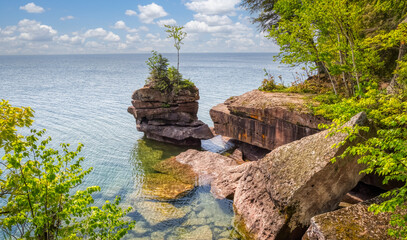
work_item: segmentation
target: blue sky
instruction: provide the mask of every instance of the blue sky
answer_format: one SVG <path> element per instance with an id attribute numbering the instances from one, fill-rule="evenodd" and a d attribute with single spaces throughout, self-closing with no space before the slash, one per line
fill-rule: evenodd
<path id="1" fill-rule="evenodd" d="M 98 53 L 138 53 L 149 52 L 153 49 L 165 53 L 176 51 L 171 40 L 167 38 L 163 24 L 178 25 L 184 26 L 188 35 L 180 52 L 275 52 L 279 49 L 260 32 L 257 27 L 250 22 L 248 12 L 239 7 L 240 0 L 158 0 L 154 1 L 134 0 L 41 0 L 31 1 L 9 0 L 0 0 L 0 55 L 17 54 L 75 54 Z"/>

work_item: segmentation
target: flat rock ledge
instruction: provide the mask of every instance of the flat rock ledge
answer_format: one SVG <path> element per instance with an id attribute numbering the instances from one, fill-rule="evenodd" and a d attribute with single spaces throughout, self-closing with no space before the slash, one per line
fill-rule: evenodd
<path id="1" fill-rule="evenodd" d="M 193 89 L 182 89 L 176 94 L 168 93 L 170 94 L 161 93 L 160 91 L 147 86 L 135 91 L 132 96 L 132 106 L 128 107 L 128 112 L 133 115 L 136 120 L 138 131 L 144 132 L 147 138 L 155 140 L 179 145 L 194 146 L 200 146 L 202 139 L 209 139 L 213 137 L 213 133 L 209 129 L 208 125 L 197 119 L 199 91 L 195 86 Z"/>
<path id="2" fill-rule="evenodd" d="M 310 100 L 306 100 L 307 95 L 290 93 L 271 93 L 254 90 L 239 96 L 230 98 L 222 104 L 217 105 L 210 110 L 210 114 L 213 121 L 216 134 L 226 136 L 262 148 L 270 150 L 309 135 L 319 132 L 317 124 L 329 122 L 320 117 L 314 116 L 306 106 Z"/>
<path id="3" fill-rule="evenodd" d="M 341 155 L 350 144 L 354 144 L 363 138 L 357 138 L 351 143 L 347 142 L 339 148 L 332 148 L 333 144 L 338 143 L 346 139 L 347 135 L 342 132 L 326 138 L 328 131 L 323 131 L 277 148 L 260 160 L 249 165 L 240 178 L 234 194 L 235 228 L 248 239 L 300 239 L 309 225 L 312 217 L 322 213 L 335 210 L 343 196 L 353 188 L 363 176 L 358 173 L 365 167 L 357 163 L 357 157 L 351 156 L 337 159 L 335 163 L 330 162 L 332 158 Z M 350 120 L 345 126 L 364 125 L 368 124 L 366 113 L 359 113 Z"/>
<path id="4" fill-rule="evenodd" d="M 303 238 L 303 240 L 316 240 L 351 239 L 372 240 L 395 239 L 390 237 L 387 233 L 390 226 L 388 224 L 391 218 L 391 213 L 383 213 L 375 214 L 372 212 L 368 211 L 368 207 L 373 203 L 378 204 L 384 200 L 379 197 L 373 199 L 331 212 L 325 213 L 311 218 L 311 224 Z"/>

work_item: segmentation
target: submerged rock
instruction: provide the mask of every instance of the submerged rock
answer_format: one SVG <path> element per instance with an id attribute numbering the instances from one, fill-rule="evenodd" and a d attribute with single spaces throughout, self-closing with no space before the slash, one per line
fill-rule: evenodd
<path id="1" fill-rule="evenodd" d="M 383 213 L 375 214 L 367 210 L 369 206 L 374 203 L 378 204 L 383 200 L 378 197 L 365 202 L 359 203 L 339 210 L 318 215 L 312 218 L 310 222 L 311 224 L 303 238 L 303 240 L 319 240 L 342 239 L 380 240 L 387 239 L 396 239 L 388 236 L 387 232 L 390 227 L 388 224 L 391 218 L 391 213 Z"/>
<path id="2" fill-rule="evenodd" d="M 128 107 L 128 112 L 133 115 L 137 123 L 137 130 L 144 132 L 146 137 L 155 140 L 179 145 L 200 146 L 200 139 L 208 139 L 214 136 L 207 125 L 197 119 L 199 92 L 196 87 L 189 89 L 181 89 L 177 94 L 171 93 L 162 93 L 158 90 L 146 86 L 135 91 L 132 96 L 132 106 Z"/>
<path id="3" fill-rule="evenodd" d="M 170 158 L 162 161 L 154 166 L 153 169 L 160 173 L 167 174 L 180 181 L 187 184 L 195 185 L 197 181 L 197 175 L 189 165 L 179 163 L 174 156 Z"/>
<path id="4" fill-rule="evenodd" d="M 180 198 L 184 196 L 194 188 L 194 183 L 185 183 L 168 174 L 155 173 L 151 173 L 146 175 L 144 179 L 143 188 L 142 186 L 143 194 L 148 197 L 152 199 L 163 200 L 171 200 Z"/>
<path id="5" fill-rule="evenodd" d="M 189 240 L 212 240 L 213 238 L 213 234 L 209 226 L 205 225 L 207 226 L 203 226 L 199 227 L 192 231 L 181 235 L 176 239 Z"/>
<path id="6" fill-rule="evenodd" d="M 180 219 L 186 216 L 187 212 L 184 209 L 176 207 L 170 203 L 158 201 L 138 201 L 136 206 L 136 210 L 142 215 L 151 226 L 155 225 L 168 220 Z"/>
<path id="7" fill-rule="evenodd" d="M 311 216 L 336 209 L 342 197 L 353 188 L 363 176 L 358 174 L 365 167 L 357 163 L 357 157 L 349 156 L 342 159 L 338 158 L 335 163 L 330 162 L 332 158 L 341 155 L 348 146 L 360 140 L 356 139 L 351 143 L 347 142 L 339 148 L 332 148 L 332 146 L 346 139 L 347 135 L 343 132 L 327 138 L 327 130 L 277 148 L 260 160 L 251 164 L 240 179 L 234 195 L 235 225 L 239 232 L 250 239 L 297 239 L 301 237 L 310 223 Z M 367 124 L 366 114 L 360 113 L 353 117 L 345 126 L 363 125 Z"/>
<path id="8" fill-rule="evenodd" d="M 318 127 L 318 123 L 326 123 L 327 121 L 319 117 L 314 116 L 306 106 L 307 102 L 302 94 L 271 93 L 263 92 L 258 90 L 254 90 L 237 97 L 232 97 L 224 103 L 216 106 L 209 111 L 214 124 L 216 133 L 225 136 L 260 147 L 265 149 L 272 150 L 277 147 L 309 135 L 319 132 Z"/>

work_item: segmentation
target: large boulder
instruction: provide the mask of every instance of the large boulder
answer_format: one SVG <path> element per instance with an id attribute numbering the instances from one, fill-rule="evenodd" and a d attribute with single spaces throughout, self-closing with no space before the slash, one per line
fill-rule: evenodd
<path id="1" fill-rule="evenodd" d="M 128 107 L 128 112 L 133 115 L 137 123 L 137 130 L 145 133 L 146 137 L 154 140 L 171 143 L 179 145 L 199 146 L 201 144 L 200 140 L 212 138 L 213 134 L 210 130 L 208 126 L 197 118 L 199 94 L 197 87 L 189 89 L 182 89 L 175 93 L 163 93 L 149 86 L 145 86 L 135 91 L 132 96 L 132 106 Z"/>
<path id="2" fill-rule="evenodd" d="M 331 212 L 326 213 L 312 217 L 310 222 L 311 224 L 303 238 L 303 240 L 325 240 L 348 239 L 375 240 L 392 239 L 387 233 L 388 229 L 390 228 L 389 223 L 391 217 L 391 213 L 383 213 L 375 214 L 372 212 L 368 211 L 368 207 L 373 203 L 378 204 L 384 200 L 379 197 L 373 199 Z"/>
<path id="3" fill-rule="evenodd" d="M 330 162 L 332 158 L 340 156 L 349 145 L 358 142 L 361 138 L 357 138 L 351 142 L 346 141 L 344 145 L 337 148 L 332 148 L 333 144 L 338 144 L 346 139 L 347 133 L 339 133 L 327 138 L 328 131 L 324 131 L 277 148 L 260 160 L 251 164 L 240 179 L 234 195 L 235 225 L 239 232 L 250 239 L 298 239 L 303 235 L 313 216 L 336 209 L 342 197 L 353 188 L 364 175 L 358 173 L 365 167 L 357 163 L 357 156 L 348 156 L 344 158 L 337 158 L 335 163 Z M 365 113 L 359 113 L 350 120 L 345 126 L 366 125 L 368 120 Z"/>
<path id="4" fill-rule="evenodd" d="M 232 97 L 225 102 L 214 107 L 210 110 L 210 114 L 213 121 L 216 133 L 225 136 L 260 147 L 265 149 L 272 150 L 277 147 L 313 134 L 319 132 L 318 128 L 318 124 L 328 122 L 322 118 L 314 116 L 307 107 L 309 101 L 306 95 L 299 94 L 273 93 L 263 92 L 258 90 L 254 90 L 237 97 Z"/>

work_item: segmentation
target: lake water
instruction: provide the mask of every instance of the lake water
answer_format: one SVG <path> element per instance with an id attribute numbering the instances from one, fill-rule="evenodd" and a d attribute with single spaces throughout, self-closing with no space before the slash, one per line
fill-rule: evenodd
<path id="1" fill-rule="evenodd" d="M 143 86 L 149 71 L 145 63 L 150 54 L 130 54 L 128 55 L 75 55 L 53 56 L 0 56 L 0 98 L 9 100 L 13 106 L 31 106 L 35 111 L 35 120 L 34 127 L 38 129 L 47 128 L 47 135 L 53 136 L 52 146 L 57 147 L 60 142 L 70 143 L 75 146 L 79 141 L 85 145 L 80 155 L 86 158 L 84 166 L 94 168 L 93 172 L 86 177 L 85 186 L 98 185 L 102 188 L 101 192 L 95 195 L 96 204 L 100 205 L 107 200 L 113 200 L 116 195 L 121 195 L 123 206 L 133 206 L 133 211 L 128 215 L 137 221 L 136 228 L 125 237 L 132 239 L 178 239 L 203 234 L 208 237 L 211 233 L 214 239 L 240 239 L 232 227 L 233 212 L 232 202 L 228 200 L 215 200 L 209 192 L 209 187 L 199 187 L 181 199 L 169 202 L 163 202 L 147 199 L 143 192 L 142 187 L 145 176 L 152 173 L 151 166 L 155 163 L 186 150 L 187 149 L 145 139 L 142 134 L 136 130 L 135 120 L 127 111 L 133 91 Z M 259 86 L 264 76 L 263 67 L 276 76 L 281 75 L 287 84 L 293 79 L 292 69 L 273 63 L 273 53 L 231 53 L 185 54 L 181 53 L 180 70 L 184 77 L 192 80 L 200 90 L 200 96 L 198 118 L 213 127 L 209 114 L 210 108 L 232 96 L 240 95 Z M 172 65 L 176 65 L 176 54 L 164 54 Z"/>

